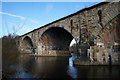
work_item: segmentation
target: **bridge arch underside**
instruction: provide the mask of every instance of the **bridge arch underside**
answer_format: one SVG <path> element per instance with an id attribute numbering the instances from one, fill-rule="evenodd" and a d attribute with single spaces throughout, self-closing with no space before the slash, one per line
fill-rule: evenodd
<path id="1" fill-rule="evenodd" d="M 26 52 L 31 53 L 31 49 L 33 48 L 33 44 L 31 38 L 27 36 L 23 39 L 23 45 L 22 43 L 23 47 L 23 48 Z"/>
<path id="2" fill-rule="evenodd" d="M 57 27 L 53 27 L 49 29 L 48 29 L 43 33 L 41 38 L 42 40 L 42 46 L 48 47 L 46 48 L 49 50 L 64 50 L 68 51 L 69 49 L 70 42 L 72 41 L 73 37 L 68 31 L 63 28 Z"/>

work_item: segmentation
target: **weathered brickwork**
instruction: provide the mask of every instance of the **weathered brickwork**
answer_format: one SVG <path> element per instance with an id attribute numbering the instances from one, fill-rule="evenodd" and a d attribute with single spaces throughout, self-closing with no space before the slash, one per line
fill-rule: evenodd
<path id="1" fill-rule="evenodd" d="M 99 41 L 105 43 L 114 43 L 114 41 L 115 41 L 119 42 L 120 38 L 120 36 L 117 34 L 120 34 L 120 30 L 119 32 L 120 27 L 117 20 L 118 20 L 119 15 L 118 17 L 119 11 L 118 12 L 119 4 L 119 3 L 112 2 L 110 3 L 100 3 L 94 6 L 87 8 L 86 8 L 68 16 L 53 22 L 46 25 L 21 36 L 20 35 L 19 43 L 20 41 L 19 45 L 21 50 L 26 51 L 26 50 L 23 46 L 26 46 L 22 44 L 24 43 L 24 39 L 27 35 L 30 38 L 34 48 L 36 48 L 35 50 L 36 54 L 40 55 L 44 55 L 45 54 L 49 56 L 51 55 L 51 52 L 48 52 L 54 50 L 59 51 L 59 52 L 63 50 L 64 51 L 68 51 L 68 48 L 70 43 L 73 38 L 77 41 L 76 42 L 86 43 L 90 44 L 91 42 L 95 42 Z M 44 52 L 47 51 L 47 53 Z"/>

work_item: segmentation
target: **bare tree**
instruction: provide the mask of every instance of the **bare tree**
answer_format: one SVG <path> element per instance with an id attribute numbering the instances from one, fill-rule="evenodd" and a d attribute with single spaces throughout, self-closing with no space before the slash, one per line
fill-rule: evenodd
<path id="1" fill-rule="evenodd" d="M 9 29 L 8 25 L 9 25 L 7 21 L 7 19 L 5 19 L 5 24 L 7 31 L 8 35 L 12 35 L 14 38 L 17 34 L 17 32 L 19 32 L 24 26 L 26 22 L 26 19 L 23 23 L 19 23 L 18 25 L 13 24 L 12 26 L 12 30 Z M 20 27 L 20 25 L 21 25 L 21 26 Z M 10 31 L 11 31 L 11 32 L 10 33 Z"/>

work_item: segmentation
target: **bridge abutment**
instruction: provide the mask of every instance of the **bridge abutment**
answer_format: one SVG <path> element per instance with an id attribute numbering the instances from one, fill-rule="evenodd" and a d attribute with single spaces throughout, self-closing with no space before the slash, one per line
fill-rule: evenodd
<path id="1" fill-rule="evenodd" d="M 35 56 L 71 56 L 70 51 L 58 50 L 45 50 L 41 51 L 41 53 L 36 53 Z"/>

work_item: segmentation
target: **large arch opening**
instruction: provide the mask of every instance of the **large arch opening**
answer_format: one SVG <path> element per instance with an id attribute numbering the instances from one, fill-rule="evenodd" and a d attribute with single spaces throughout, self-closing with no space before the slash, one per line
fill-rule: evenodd
<path id="1" fill-rule="evenodd" d="M 33 48 L 33 44 L 31 39 L 29 39 L 31 38 L 27 36 L 23 39 L 23 43 L 24 49 L 29 49 Z"/>
<path id="2" fill-rule="evenodd" d="M 57 27 L 53 27 L 48 29 L 42 34 L 41 38 L 42 40 L 42 46 L 46 46 L 48 50 L 69 50 L 69 46 L 71 41 L 72 41 L 73 37 L 68 31 L 63 28 Z"/>

